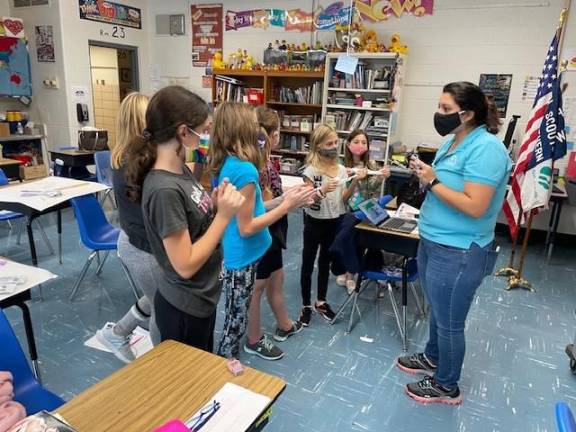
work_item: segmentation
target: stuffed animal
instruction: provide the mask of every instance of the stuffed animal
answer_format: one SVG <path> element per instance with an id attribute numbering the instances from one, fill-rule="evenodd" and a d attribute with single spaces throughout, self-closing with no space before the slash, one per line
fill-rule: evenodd
<path id="1" fill-rule="evenodd" d="M 221 51 L 218 51 L 214 53 L 212 63 L 212 67 L 217 70 L 220 69 L 224 69 L 225 65 L 223 61 L 223 56 Z"/>
<path id="2" fill-rule="evenodd" d="M 408 48 L 406 45 L 402 45 L 400 40 L 400 36 L 397 34 L 393 34 L 391 38 L 391 44 L 388 51 L 393 52 L 399 54 L 405 54 L 408 52 Z"/>
<path id="3" fill-rule="evenodd" d="M 375 53 L 379 51 L 377 33 L 373 30 L 368 30 L 363 33 L 362 38 L 362 45 L 363 51 L 371 53 Z"/>

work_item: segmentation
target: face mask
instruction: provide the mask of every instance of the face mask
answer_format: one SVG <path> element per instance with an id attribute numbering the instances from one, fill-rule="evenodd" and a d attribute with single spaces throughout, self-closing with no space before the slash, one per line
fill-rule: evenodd
<path id="1" fill-rule="evenodd" d="M 318 149 L 318 154 L 324 157 L 329 158 L 335 158 L 338 154 L 338 149 L 336 148 L 332 148 L 330 149 Z"/>
<path id="2" fill-rule="evenodd" d="M 365 146 L 361 144 L 350 144 L 349 147 L 350 152 L 354 155 L 361 156 L 366 153 L 367 149 L 366 146 Z"/>
<path id="3" fill-rule="evenodd" d="M 460 111 L 454 113 L 448 114 L 444 114 L 436 112 L 434 115 L 434 125 L 437 132 L 442 136 L 448 135 L 453 131 L 459 126 L 461 125 L 460 115 L 466 111 Z"/>
<path id="4" fill-rule="evenodd" d="M 188 128 L 189 131 L 194 134 L 199 138 L 199 145 L 198 149 L 193 150 L 186 147 L 186 162 L 199 162 L 203 163 L 208 152 L 210 144 L 210 133 L 204 133 L 200 134 L 191 128 Z"/>

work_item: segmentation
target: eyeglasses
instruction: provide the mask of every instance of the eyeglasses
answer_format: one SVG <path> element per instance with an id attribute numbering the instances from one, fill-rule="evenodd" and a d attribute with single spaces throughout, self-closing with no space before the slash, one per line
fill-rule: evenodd
<path id="1" fill-rule="evenodd" d="M 206 406 L 202 409 L 198 415 L 190 419 L 185 425 L 193 432 L 199 431 L 202 426 L 206 424 L 211 417 L 220 409 L 220 403 L 215 400 L 212 403 Z"/>

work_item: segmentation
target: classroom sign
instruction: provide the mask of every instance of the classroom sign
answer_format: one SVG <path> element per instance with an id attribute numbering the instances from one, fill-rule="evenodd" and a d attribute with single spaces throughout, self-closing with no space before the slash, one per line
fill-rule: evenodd
<path id="1" fill-rule="evenodd" d="M 302 9 L 264 9 L 226 12 L 226 31 L 234 31 L 244 28 L 252 28 L 267 29 L 271 26 L 276 27 L 283 27 L 287 31 L 294 31 L 335 30 L 338 25 L 346 25 L 351 19 L 351 7 L 346 5 L 344 1 L 337 1 L 326 7 L 319 6 L 313 13 Z M 393 17 L 401 18 L 405 14 L 411 14 L 418 17 L 432 14 L 434 0 L 354 0 L 354 11 L 364 20 L 371 22 L 381 22 Z"/>
<path id="2" fill-rule="evenodd" d="M 142 20 L 141 11 L 139 8 L 101 0 L 79 0 L 79 8 L 80 18 L 88 20 L 134 28 L 138 29 L 142 29 Z"/>

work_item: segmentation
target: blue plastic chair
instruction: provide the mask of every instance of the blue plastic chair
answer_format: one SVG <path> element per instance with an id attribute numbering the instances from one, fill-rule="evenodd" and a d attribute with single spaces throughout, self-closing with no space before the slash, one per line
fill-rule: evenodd
<path id="1" fill-rule="evenodd" d="M 103 205 L 106 198 L 110 198 L 114 207 L 116 208 L 116 205 L 110 193 L 113 187 L 112 175 L 111 160 L 111 152 L 107 150 L 105 151 L 99 151 L 94 154 L 94 158 L 96 169 L 97 178 L 99 183 L 103 184 L 109 188 L 104 193 L 104 195 L 101 201 Z"/>
<path id="2" fill-rule="evenodd" d="M 24 227 L 24 215 L 20 213 L 6 210 L 0 210 L 0 221 L 4 221 L 8 223 L 11 229 L 12 228 L 11 221 L 15 220 L 19 220 L 20 222 L 18 229 L 17 238 L 17 244 L 20 244 L 21 235 Z M 47 247 L 51 254 L 54 254 L 54 251 L 41 223 L 39 217 L 36 221 L 40 230 L 42 237 L 47 246 Z M 4 186 L 9 184 L 9 181 L 4 171 L 0 168 L 0 187 Z"/>
<path id="3" fill-rule="evenodd" d="M 82 242 L 88 249 L 92 250 L 77 280 L 70 296 L 70 300 L 73 299 L 94 258 L 98 257 L 99 264 L 96 274 L 99 275 L 110 251 L 117 250 L 117 242 L 120 230 L 111 225 L 107 220 L 102 208 L 95 195 L 86 195 L 75 198 L 71 198 L 71 202 L 79 228 L 80 236 Z M 99 251 L 106 251 L 104 259 L 100 260 Z"/>
<path id="4" fill-rule="evenodd" d="M 43 410 L 51 411 L 56 409 L 66 402 L 61 398 L 46 389 L 38 382 L 34 376 L 24 353 L 15 334 L 10 324 L 2 310 L 0 310 L 0 345 L 2 348 L 2 355 L 0 355 L 0 370 L 11 372 L 13 376 L 14 394 L 14 400 L 21 403 L 26 409 L 27 414 L 31 415 Z"/>
<path id="5" fill-rule="evenodd" d="M 565 402 L 558 401 L 555 408 L 558 431 L 561 432 L 576 432 L 576 423 L 573 416 L 572 412 L 570 408 Z"/>

